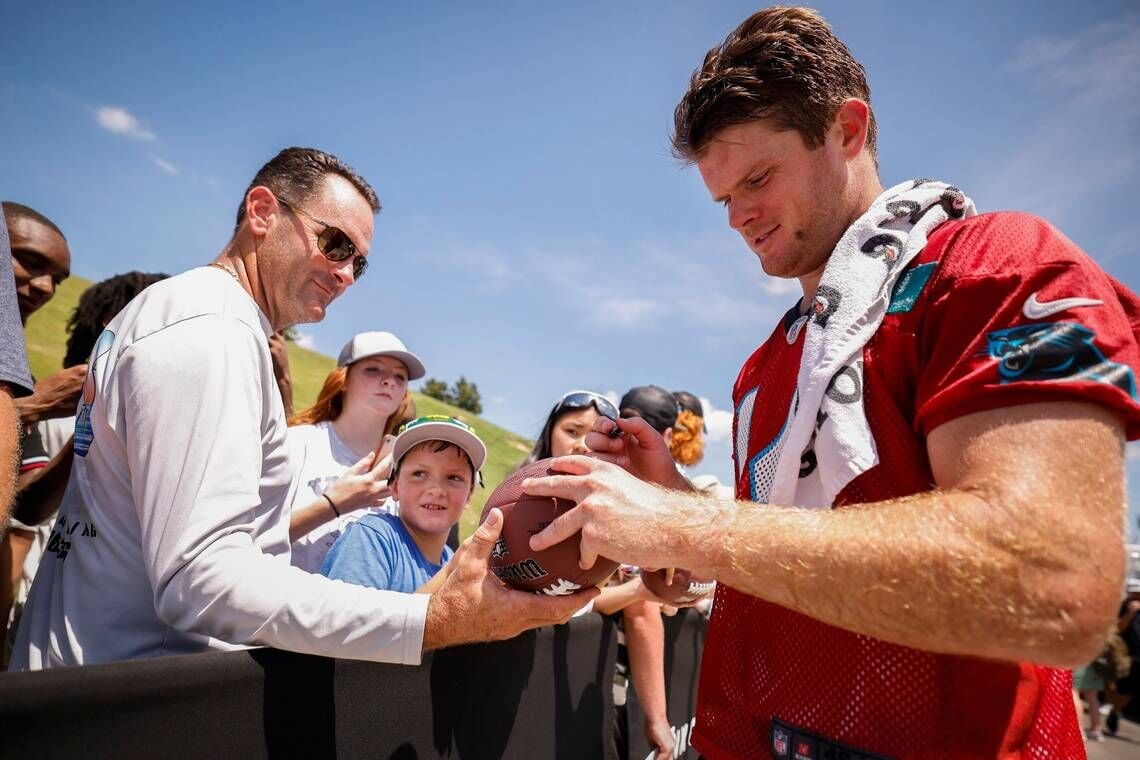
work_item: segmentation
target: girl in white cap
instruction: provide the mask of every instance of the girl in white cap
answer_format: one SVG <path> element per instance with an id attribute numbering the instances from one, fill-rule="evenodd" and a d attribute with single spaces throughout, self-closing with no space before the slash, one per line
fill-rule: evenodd
<path id="1" fill-rule="evenodd" d="M 290 419 L 289 437 L 298 474 L 298 484 L 291 517 L 292 564 L 313 573 L 318 573 L 327 552 L 347 526 L 367 514 L 388 512 L 385 503 L 389 495 L 388 478 L 392 463 L 390 453 L 394 434 L 401 424 L 415 417 L 415 406 L 408 389 L 408 382 L 425 376 L 424 364 L 392 332 L 372 331 L 355 335 L 341 350 L 336 367 L 326 378 L 315 404 Z"/>

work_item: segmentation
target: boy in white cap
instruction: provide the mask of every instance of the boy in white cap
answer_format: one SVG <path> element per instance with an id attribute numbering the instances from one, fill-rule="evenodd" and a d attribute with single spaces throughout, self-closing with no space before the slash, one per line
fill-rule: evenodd
<path id="1" fill-rule="evenodd" d="M 313 573 L 318 573 L 328 552 L 349 524 L 372 512 L 394 511 L 389 498 L 388 479 L 392 460 L 390 456 L 392 442 L 399 427 L 416 416 L 408 382 L 425 376 L 425 365 L 396 335 L 381 330 L 356 334 L 340 351 L 337 366 L 328 374 L 314 404 L 289 420 L 288 440 L 293 452 L 297 489 L 292 501 L 290 518 L 291 564 Z"/>
<path id="2" fill-rule="evenodd" d="M 471 427 L 457 419 L 441 415 L 430 415 L 413 420 L 402 427 L 393 447 L 394 472 L 390 480 L 392 494 L 399 504 L 399 515 L 369 514 L 347 528 L 328 553 L 320 572 L 328 577 L 370 587 L 410 593 L 418 589 L 436 574 L 454 553 L 446 544 L 448 533 L 459 520 L 468 503 L 486 456 L 486 447 Z"/>

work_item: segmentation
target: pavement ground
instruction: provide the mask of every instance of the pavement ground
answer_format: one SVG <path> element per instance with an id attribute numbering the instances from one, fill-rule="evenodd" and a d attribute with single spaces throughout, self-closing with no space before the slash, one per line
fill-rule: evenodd
<path id="1" fill-rule="evenodd" d="M 1137 760 L 1140 756 L 1140 725 L 1127 719 L 1121 719 L 1117 736 L 1105 736 L 1105 742 L 1086 742 L 1086 747 L 1088 760 Z"/>

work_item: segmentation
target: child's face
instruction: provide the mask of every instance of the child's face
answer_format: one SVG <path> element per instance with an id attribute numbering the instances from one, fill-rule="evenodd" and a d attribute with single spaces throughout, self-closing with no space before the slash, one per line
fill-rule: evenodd
<path id="1" fill-rule="evenodd" d="M 403 456 L 392 492 L 399 505 L 400 518 L 411 528 L 427 533 L 447 533 L 460 518 L 472 491 L 471 465 L 466 454 L 453 445 L 441 451 L 433 451 L 438 442 L 430 441 L 424 445 L 418 446 Z"/>
<path id="2" fill-rule="evenodd" d="M 551 450 L 552 456 L 563 456 L 573 454 L 585 454 L 589 451 L 584 441 L 586 435 L 592 430 L 593 426 L 599 415 L 595 408 L 591 405 L 580 409 L 568 411 L 559 417 L 551 432 Z"/>

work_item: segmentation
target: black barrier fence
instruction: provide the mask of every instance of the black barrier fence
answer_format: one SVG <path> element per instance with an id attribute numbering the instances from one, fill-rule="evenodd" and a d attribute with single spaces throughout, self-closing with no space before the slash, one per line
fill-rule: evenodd
<path id="1" fill-rule="evenodd" d="M 616 758 L 612 685 L 616 645 L 616 627 L 595 613 L 564 625 L 527 632 L 509 641 L 445 649 L 429 655 L 416 667 L 337 660 L 267 649 L 170 657 L 30 673 L 0 674 L 0 758 L 78 758 L 354 757 L 405 760 L 434 757 L 481 758 Z M 696 757 L 687 751 L 705 621 L 692 611 L 666 619 L 666 662 L 670 720 L 679 736 L 677 757 Z M 640 760 L 649 753 L 641 728 L 641 713 L 631 692 L 629 759 Z"/>

